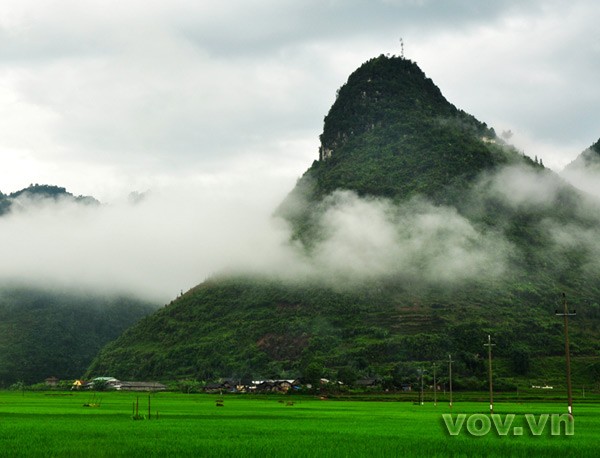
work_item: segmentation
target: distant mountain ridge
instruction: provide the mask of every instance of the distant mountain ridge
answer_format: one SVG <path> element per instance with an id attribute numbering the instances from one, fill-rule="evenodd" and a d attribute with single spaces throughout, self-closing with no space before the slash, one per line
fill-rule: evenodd
<path id="1" fill-rule="evenodd" d="M 570 163 L 561 171 L 561 175 L 579 189 L 587 193 L 600 197 L 600 139 L 583 151 Z"/>
<path id="2" fill-rule="evenodd" d="M 584 169 L 592 169 L 600 172 L 600 138 L 599 140 L 581 153 L 575 160 L 570 163 L 565 167 L 564 172 L 568 172 L 573 170 Z"/>
<path id="3" fill-rule="evenodd" d="M 66 200 L 88 205 L 99 205 L 101 202 L 90 196 L 76 196 L 66 190 L 66 188 L 53 185 L 39 184 L 31 184 L 30 186 L 7 195 L 0 193 L 0 216 L 10 211 L 15 205 L 20 206 L 23 198 L 36 199 L 46 199 L 55 201 L 62 200 Z"/>

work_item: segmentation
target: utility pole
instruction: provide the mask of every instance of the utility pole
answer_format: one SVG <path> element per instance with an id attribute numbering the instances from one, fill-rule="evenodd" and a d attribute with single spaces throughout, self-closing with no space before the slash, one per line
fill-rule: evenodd
<path id="1" fill-rule="evenodd" d="M 401 58 L 404 58 L 404 45 L 403 38 L 400 38 L 401 52 Z"/>
<path id="2" fill-rule="evenodd" d="M 424 405 L 424 384 L 423 377 L 424 371 L 422 367 L 420 370 L 421 381 L 420 392 L 420 405 Z"/>
<path id="3" fill-rule="evenodd" d="M 434 394 L 434 406 L 438 407 L 437 406 L 437 391 L 436 372 L 436 365 L 437 364 L 433 363 L 433 376 Z"/>
<path id="4" fill-rule="evenodd" d="M 449 365 L 449 390 L 450 396 L 449 405 L 451 409 L 453 405 L 452 390 L 452 365 L 453 361 L 450 354 L 447 356 L 449 357 L 448 361 Z"/>
<path id="5" fill-rule="evenodd" d="M 488 335 L 488 343 L 483 345 L 488 347 L 488 366 L 489 384 L 490 406 L 490 413 L 493 414 L 493 393 L 492 370 L 492 346 L 496 345 L 491 343 L 491 337 L 492 336 Z"/>
<path id="6" fill-rule="evenodd" d="M 562 294 L 563 300 L 563 311 L 562 313 L 558 310 L 555 311 L 555 315 L 559 316 L 563 316 L 564 320 L 565 346 L 566 367 L 567 383 L 568 405 L 568 411 L 570 418 L 573 418 L 572 405 L 572 388 L 571 381 L 570 358 L 569 340 L 568 329 L 568 316 L 576 316 L 576 310 L 570 313 L 568 309 L 566 297 L 565 293 Z"/>

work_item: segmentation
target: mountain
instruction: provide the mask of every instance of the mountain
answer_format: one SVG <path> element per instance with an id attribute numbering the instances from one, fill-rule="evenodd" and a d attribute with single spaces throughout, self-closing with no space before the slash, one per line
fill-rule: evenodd
<path id="1" fill-rule="evenodd" d="M 0 387 L 7 387 L 16 382 L 35 383 L 53 375 L 61 379 L 71 379 L 80 377 L 101 348 L 141 318 L 156 310 L 157 305 L 130 297 L 59 289 L 49 286 L 45 288 L 30 286 L 22 282 L 16 283 L 3 278 L 0 282 Z M 36 184 L 8 195 L 0 194 L 0 225 L 12 214 L 26 210 L 35 212 L 40 205 L 47 203 L 65 202 L 83 205 L 100 205 L 93 197 L 75 196 L 62 187 Z M 7 265 L 16 260 L 5 257 L 3 261 Z M 10 231 L 4 231 L 5 236 L 10 237 Z M 56 207 L 49 206 L 50 212 Z"/>
<path id="2" fill-rule="evenodd" d="M 574 369 L 575 378 L 587 381 L 600 373 L 600 365 L 585 358 L 596 356 L 600 346 L 596 331 L 600 321 L 600 289 L 597 283 L 600 227 L 598 202 L 583 195 L 552 172 L 498 138 L 493 129 L 448 102 L 437 87 L 414 62 L 398 57 L 379 56 L 361 65 L 341 88 L 324 122 L 319 155 L 274 214 L 289 225 L 288 265 L 275 266 L 270 272 L 241 275 L 221 274 L 197 286 L 164 308 L 140 321 L 103 349 L 88 370 L 87 375 L 112 375 L 123 378 L 155 378 L 279 377 L 318 374 L 347 381 L 364 376 L 379 376 L 396 385 L 416 375 L 415 368 L 424 361 L 444 360 L 452 352 L 462 387 L 481 388 L 485 369 L 482 353 L 488 333 L 494 337 L 496 355 L 504 362 L 499 372 L 500 377 L 527 376 L 542 383 L 562 383 L 554 374 L 535 366 L 540 361 L 559 357 L 564 350 L 561 321 L 553 314 L 565 292 L 570 305 L 578 307 L 577 325 L 571 328 L 575 361 L 585 360 L 585 370 Z"/>
<path id="3" fill-rule="evenodd" d="M 33 202 L 49 200 L 58 201 L 67 201 L 90 205 L 97 205 L 101 204 L 95 198 L 88 196 L 75 196 L 71 193 L 67 192 L 66 188 L 52 185 L 47 185 L 31 184 L 30 186 L 21 190 L 5 195 L 0 192 L 0 216 L 10 211 L 29 206 Z"/>
<path id="4" fill-rule="evenodd" d="M 125 297 L 110 296 L 9 285 L 1 285 L 0 290 L 0 385 L 5 387 L 19 381 L 31 383 L 39 382 L 50 376 L 66 379 L 79 378 L 102 347 L 140 319 L 156 309 L 156 305 Z"/>

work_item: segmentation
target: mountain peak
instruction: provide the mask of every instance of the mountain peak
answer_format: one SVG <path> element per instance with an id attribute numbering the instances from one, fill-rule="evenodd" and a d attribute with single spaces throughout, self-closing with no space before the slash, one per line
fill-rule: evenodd
<path id="1" fill-rule="evenodd" d="M 439 89 L 414 62 L 401 57 L 381 55 L 366 62 L 350 75 L 347 82 L 338 90 L 336 100 L 325 118 L 323 132 L 321 136 L 320 159 L 324 160 L 332 156 L 333 152 L 353 136 L 363 134 L 388 123 L 395 118 L 386 116 L 391 112 L 401 113 L 408 117 L 414 113 L 451 116 L 457 115 L 458 110 L 446 100 Z"/>
<path id="2" fill-rule="evenodd" d="M 361 196 L 385 197 L 398 201 L 421 195 L 435 202 L 451 204 L 456 192 L 470 186 L 481 173 L 506 164 L 522 162 L 535 167 L 534 162 L 497 137 L 494 130 L 446 100 L 441 91 L 414 62 L 400 57 L 387 57 L 382 55 L 366 62 L 350 75 L 347 81 L 338 91 L 336 99 L 325 119 L 323 132 L 320 137 L 319 160 L 314 162 L 276 212 L 292 223 L 296 236 L 301 231 L 297 227 L 305 225 L 316 205 L 336 190 L 350 190 Z"/>

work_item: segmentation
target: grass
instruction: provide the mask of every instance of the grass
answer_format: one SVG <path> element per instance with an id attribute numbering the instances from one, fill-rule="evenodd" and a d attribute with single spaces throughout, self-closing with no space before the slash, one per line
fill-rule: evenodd
<path id="1" fill-rule="evenodd" d="M 487 413 L 487 402 L 456 402 L 452 412 L 446 403 L 418 405 L 409 402 L 383 402 L 320 400 L 311 397 L 265 396 L 224 396 L 224 407 L 216 407 L 217 396 L 158 393 L 151 396 L 152 420 L 132 421 L 133 405 L 139 395 L 139 414 L 147 416 L 148 395 L 128 393 L 107 393 L 95 395 L 88 393 L 64 393 L 0 392 L 0 456 L 88 457 L 121 456 L 204 456 L 208 457 L 241 456 L 316 457 L 359 456 L 501 456 L 529 457 L 538 456 L 597 456 L 597 441 L 600 428 L 599 404 L 593 403 L 579 403 L 575 405 L 576 425 L 574 436 L 550 436 L 548 427 L 542 436 L 532 436 L 526 427 L 523 436 L 500 436 L 493 432 L 477 438 L 465 430 L 457 436 L 450 436 L 442 420 L 441 413 L 464 414 Z M 517 403 L 498 401 L 496 405 L 496 414 L 516 414 L 514 426 L 525 426 L 524 414 L 563 413 L 564 403 L 539 402 Z M 99 404 L 99 407 L 84 407 L 83 404 Z"/>

